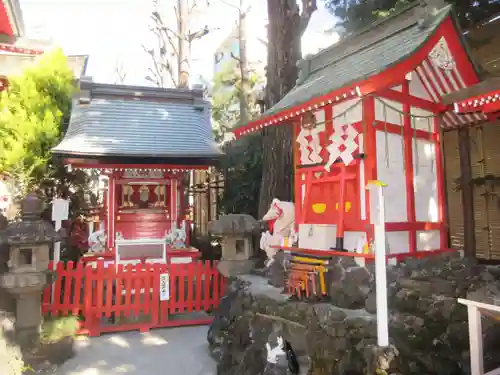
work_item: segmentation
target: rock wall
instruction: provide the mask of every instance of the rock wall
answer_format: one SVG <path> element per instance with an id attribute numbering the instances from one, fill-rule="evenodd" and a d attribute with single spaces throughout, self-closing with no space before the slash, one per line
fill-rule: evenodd
<path id="1" fill-rule="evenodd" d="M 330 300 L 326 302 L 313 302 L 293 301 L 262 277 L 248 275 L 232 280 L 218 309 L 208 334 L 208 340 L 211 352 L 218 363 L 219 375 L 241 375 L 274 374 L 291 372 L 267 363 L 266 342 L 274 348 L 277 335 L 289 342 L 299 361 L 301 374 L 317 375 L 398 374 L 456 375 L 469 373 L 467 310 L 457 302 L 457 297 L 471 295 L 481 300 L 495 294 L 500 295 L 498 274 L 470 260 L 461 259 L 456 255 L 441 255 L 419 260 L 410 260 L 391 267 L 388 271 L 391 346 L 384 351 L 376 346 L 376 324 L 374 275 L 372 267 L 358 267 L 348 258 L 335 259 L 329 285 Z M 486 319 L 483 326 L 485 334 L 484 348 L 486 371 L 500 365 L 500 358 L 497 353 L 500 346 L 500 325 Z"/>

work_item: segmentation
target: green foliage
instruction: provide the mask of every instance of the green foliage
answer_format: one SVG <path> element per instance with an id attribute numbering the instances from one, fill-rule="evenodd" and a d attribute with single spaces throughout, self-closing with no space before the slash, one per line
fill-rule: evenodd
<path id="1" fill-rule="evenodd" d="M 51 148 L 55 146 L 60 138 L 64 122 L 68 119 L 71 106 L 71 96 L 74 90 L 72 79 L 72 72 L 67 63 L 66 58 L 60 50 L 52 53 L 42 56 L 38 63 L 26 69 L 23 75 L 16 77 L 10 77 L 10 86 L 2 95 L 0 117 L 0 133 L 4 135 L 1 140 L 0 163 L 0 170 L 7 172 L 14 177 L 18 194 L 25 195 L 32 189 L 38 187 L 40 182 L 50 173 L 51 163 Z"/>
<path id="2" fill-rule="evenodd" d="M 336 25 L 342 30 L 344 34 L 349 34 L 358 31 L 383 17 L 386 17 L 398 11 L 409 4 L 415 2 L 414 0 L 324 0 L 326 5 L 340 20 Z M 467 29 L 500 12 L 500 0 L 446 0 L 448 3 L 453 4 L 461 26 L 465 29 Z"/>
<path id="3" fill-rule="evenodd" d="M 31 191 L 37 191 L 45 201 L 47 209 L 44 217 L 50 221 L 50 203 L 55 196 L 70 199 L 70 218 L 74 218 L 85 212 L 88 202 L 96 204 L 96 198 L 89 189 L 90 177 L 82 171 L 68 172 L 60 160 L 52 158 L 51 150 L 62 138 L 70 118 L 72 95 L 75 91 L 72 71 L 68 65 L 67 60 L 61 50 L 56 50 L 40 57 L 38 61 L 17 77 L 9 77 L 9 87 L 2 95 L 0 105 L 0 172 L 5 172 L 12 177 L 14 187 L 13 196 L 17 201 Z M 68 247 L 66 251 L 71 253 L 74 249 Z"/>
<path id="4" fill-rule="evenodd" d="M 212 102 L 212 117 L 215 134 L 217 141 L 222 141 L 225 133 L 240 123 L 240 101 L 242 90 L 241 76 L 234 69 L 233 64 L 226 64 L 221 72 L 217 73 L 213 79 Z M 256 104 L 254 95 L 251 94 L 257 86 L 263 83 L 263 78 L 254 72 L 250 72 L 248 85 L 250 92 L 245 92 L 245 98 L 248 102 L 249 116 L 251 118 L 257 116 L 259 112 Z"/>
<path id="5" fill-rule="evenodd" d="M 72 316 L 64 316 L 60 317 L 47 318 L 44 320 L 41 327 L 41 343 L 52 343 L 60 341 L 67 337 L 75 337 L 79 328 L 79 322 L 78 317 Z"/>
<path id="6" fill-rule="evenodd" d="M 225 177 L 224 191 L 223 196 L 219 203 L 221 213 L 243 213 L 258 217 L 258 203 L 262 173 L 262 145 L 261 134 L 253 134 L 225 145 L 224 149 L 226 156 L 222 163 L 221 168 Z"/>
<path id="7" fill-rule="evenodd" d="M 226 155 L 218 169 L 224 175 L 224 192 L 218 203 L 220 213 L 247 213 L 257 218 L 257 213 L 260 183 L 262 176 L 262 155 L 261 134 L 256 134 L 233 142 L 224 144 L 223 148 Z M 225 69 L 214 77 L 212 99 L 212 111 L 214 130 L 217 141 L 222 142 L 228 131 L 238 125 L 240 116 L 241 80 L 237 72 L 231 69 Z M 259 113 L 255 98 L 251 93 L 256 86 L 264 80 L 255 73 L 250 73 L 249 84 L 250 92 L 244 93 L 248 101 L 249 118 L 256 117 Z"/>

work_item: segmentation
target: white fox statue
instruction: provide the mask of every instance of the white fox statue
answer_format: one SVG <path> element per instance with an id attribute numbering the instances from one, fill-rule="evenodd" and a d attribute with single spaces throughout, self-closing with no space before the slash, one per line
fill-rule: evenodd
<path id="1" fill-rule="evenodd" d="M 271 231 L 267 231 L 262 233 L 260 241 L 260 248 L 265 251 L 268 259 L 266 263 L 266 267 L 270 266 L 274 260 L 274 255 L 280 250 L 272 246 L 282 246 L 285 238 L 289 238 L 291 242 L 295 242 L 297 234 L 294 229 L 295 223 L 295 207 L 293 202 L 289 202 L 281 201 L 275 198 L 272 202 L 270 208 L 267 213 L 263 216 L 262 220 L 273 224 L 269 225 L 272 226 Z"/>

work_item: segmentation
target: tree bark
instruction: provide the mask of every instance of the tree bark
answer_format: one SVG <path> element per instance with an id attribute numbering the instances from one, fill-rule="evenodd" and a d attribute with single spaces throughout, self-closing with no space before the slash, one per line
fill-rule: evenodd
<path id="1" fill-rule="evenodd" d="M 295 0 L 268 0 L 268 40 L 267 63 L 266 107 L 269 109 L 294 87 L 298 76 L 297 62 L 301 59 L 301 37 L 306 28 L 312 14 L 316 9 L 316 0 L 302 0 L 302 13 Z M 293 171 L 293 142 L 292 138 L 293 130 L 291 124 L 284 123 L 278 126 L 265 128 L 263 132 L 263 175 L 261 184 L 259 204 L 259 216 L 261 217 L 267 212 L 273 198 L 288 201 L 292 201 Z"/>
<path id="2" fill-rule="evenodd" d="M 189 88 L 189 73 L 190 57 L 189 55 L 190 49 L 188 37 L 188 24 L 189 16 L 187 0 L 177 0 L 178 16 L 178 64 L 178 88 Z"/>

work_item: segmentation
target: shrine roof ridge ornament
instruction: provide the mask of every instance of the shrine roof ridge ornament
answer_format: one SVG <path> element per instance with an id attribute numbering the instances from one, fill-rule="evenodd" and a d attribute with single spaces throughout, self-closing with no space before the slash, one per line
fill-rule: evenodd
<path id="1" fill-rule="evenodd" d="M 299 75 L 296 86 L 277 103 L 259 118 L 237 128 L 233 132 L 237 138 L 241 136 L 296 117 L 307 111 L 316 110 L 329 104 L 359 97 L 373 92 L 373 84 L 370 91 L 364 90 L 363 82 L 408 59 L 421 49 L 438 28 L 453 13 L 450 5 L 440 8 L 440 0 L 428 0 L 424 3 L 415 2 L 394 15 L 376 23 L 346 38 L 342 41 L 299 62 Z"/>
<path id="2" fill-rule="evenodd" d="M 74 96 L 85 104 L 93 98 L 109 97 L 117 97 L 125 99 L 154 101 L 155 100 L 172 100 L 179 102 L 197 105 L 204 109 L 204 105 L 207 103 L 204 99 L 205 91 L 201 88 L 186 89 L 180 88 L 172 89 L 155 87 L 101 83 L 93 82 L 92 77 L 86 76 L 80 79 L 79 84 L 80 92 Z"/>

